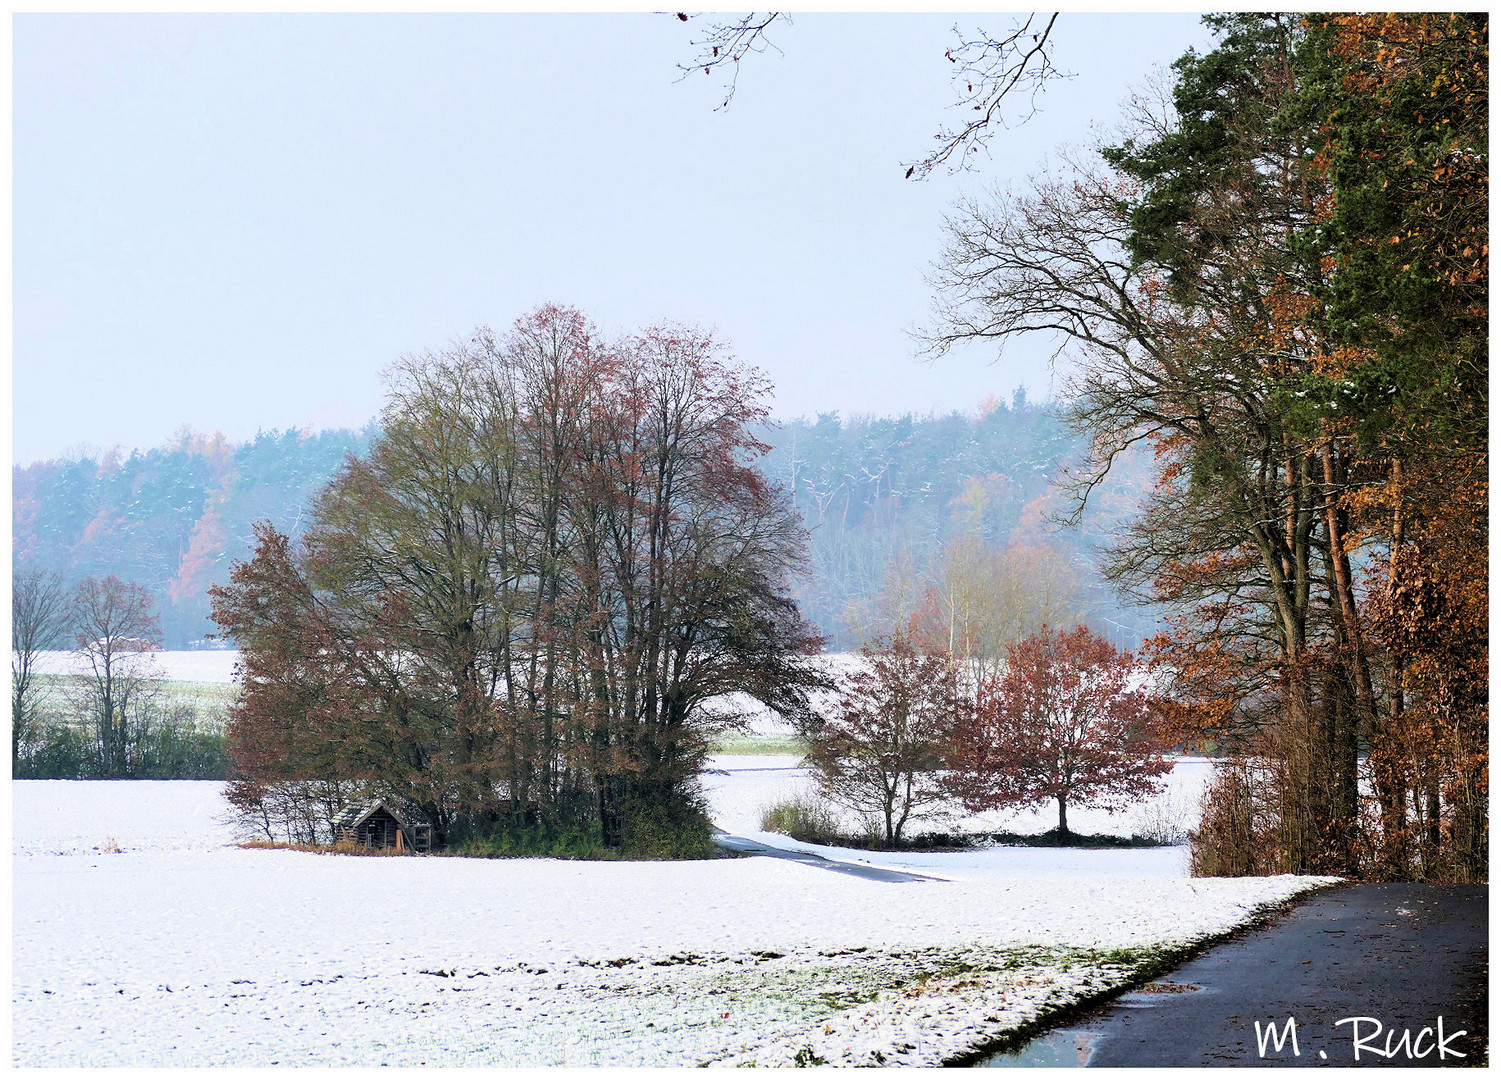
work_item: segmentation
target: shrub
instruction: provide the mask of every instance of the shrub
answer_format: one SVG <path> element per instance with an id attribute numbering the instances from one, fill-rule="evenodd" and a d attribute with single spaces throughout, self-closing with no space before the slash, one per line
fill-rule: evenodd
<path id="1" fill-rule="evenodd" d="M 763 831 L 783 834 L 807 843 L 825 843 L 839 839 L 837 818 L 828 804 L 815 795 L 804 794 L 784 799 L 765 808 L 762 814 L 761 827 Z"/>
<path id="2" fill-rule="evenodd" d="M 161 709 L 144 731 L 130 763 L 127 775 L 144 779 L 226 779 L 228 764 L 222 729 L 219 725 L 202 721 L 192 703 L 178 702 Z"/>
<path id="3" fill-rule="evenodd" d="M 624 821 L 622 854 L 625 858 L 651 860 L 705 859 L 717 857 L 719 850 L 713 841 L 714 826 L 698 804 L 683 808 L 649 805 L 638 805 L 628 808 Z"/>
<path id="4" fill-rule="evenodd" d="M 1182 801 L 1169 791 L 1155 799 L 1143 803 L 1137 811 L 1132 838 L 1166 846 L 1183 844 L 1189 839 L 1189 830 L 1186 824 L 1187 811 Z"/>
<path id="5" fill-rule="evenodd" d="M 488 827 L 456 827 L 450 831 L 445 851 L 453 855 L 492 858 L 533 858 L 602 859 L 619 857 L 619 852 L 604 847 L 597 826 L 567 826 L 544 823 L 526 823 L 506 820 Z"/>
<path id="6" fill-rule="evenodd" d="M 1217 765 L 1214 775 L 1203 794 L 1203 810 L 1199 827 L 1190 836 L 1190 875 L 1198 877 L 1254 876 L 1276 872 L 1267 857 L 1269 847 L 1258 835 L 1258 804 L 1261 800 L 1256 770 L 1245 762 L 1229 761 Z"/>
<path id="7" fill-rule="evenodd" d="M 41 728 L 19 757 L 13 758 L 13 776 L 18 779 L 89 779 L 98 775 L 97 763 L 83 734 L 73 727 L 65 724 L 49 724 Z"/>

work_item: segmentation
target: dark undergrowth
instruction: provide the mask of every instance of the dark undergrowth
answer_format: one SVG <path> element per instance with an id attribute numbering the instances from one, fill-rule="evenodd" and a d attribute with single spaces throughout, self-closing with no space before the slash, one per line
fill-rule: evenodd
<path id="1" fill-rule="evenodd" d="M 994 832 L 928 831 L 898 838 L 895 843 L 888 843 L 878 823 L 869 823 L 862 833 L 854 835 L 840 829 L 840 819 L 831 806 L 815 795 L 802 794 L 781 800 L 765 808 L 760 822 L 762 831 L 784 834 L 801 842 L 865 850 L 897 850 L 923 852 L 941 852 L 976 849 L 995 845 L 1061 848 L 1152 848 L 1179 845 L 1185 840 L 1167 833 L 1126 837 L 1109 834 L 1086 834 L 1055 829 L 1039 834 Z"/>
<path id="2" fill-rule="evenodd" d="M 619 846 L 606 846 L 599 823 L 572 825 L 504 821 L 483 827 L 454 832 L 442 854 L 486 858 L 556 858 L 586 860 L 687 860 L 717 858 L 725 854 L 712 840 L 713 826 L 705 815 L 697 811 L 675 814 L 651 809 L 626 816 Z"/>
<path id="3" fill-rule="evenodd" d="M 1001 833 L 981 834 L 987 842 L 1005 846 L 1096 848 L 1152 848 L 1174 846 L 1177 842 L 1154 837 L 1140 836 L 1123 837 L 1111 834 L 1084 834 L 1072 832 L 1062 833 L 1055 829 L 1041 834 L 1025 834 Z"/>
<path id="4" fill-rule="evenodd" d="M 816 840 L 793 834 L 794 838 L 808 842 L 865 850 L 896 850 L 922 852 L 939 852 L 977 849 L 993 846 L 1099 849 L 1104 848 L 1151 848 L 1173 846 L 1171 842 L 1141 836 L 1125 837 L 1107 834 L 1060 833 L 1055 830 L 1040 834 L 928 832 L 902 838 L 897 844 L 886 844 L 883 839 L 867 835 L 855 836 L 832 834 Z"/>

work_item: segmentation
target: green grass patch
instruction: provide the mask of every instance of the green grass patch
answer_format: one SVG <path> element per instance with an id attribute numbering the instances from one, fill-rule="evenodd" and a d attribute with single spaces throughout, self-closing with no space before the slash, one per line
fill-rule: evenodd
<path id="1" fill-rule="evenodd" d="M 162 688 L 166 693 L 176 695 L 184 699 L 191 699 L 203 705 L 225 709 L 237 699 L 240 687 L 232 684 L 167 680 L 162 683 Z"/>
<path id="2" fill-rule="evenodd" d="M 759 736 L 744 735 L 728 737 L 717 742 L 711 751 L 716 754 L 751 755 L 792 755 L 803 756 L 807 751 L 807 745 L 803 740 L 795 736 Z"/>

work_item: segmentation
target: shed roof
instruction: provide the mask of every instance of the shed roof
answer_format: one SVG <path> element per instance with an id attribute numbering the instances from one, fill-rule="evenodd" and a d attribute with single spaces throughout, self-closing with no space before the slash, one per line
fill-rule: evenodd
<path id="1" fill-rule="evenodd" d="M 404 817 L 382 799 L 376 799 L 366 804 L 352 804 L 340 812 L 331 822 L 335 829 L 356 828 L 379 810 L 383 810 L 396 820 L 399 826 L 404 830 L 408 830 L 408 824 Z"/>

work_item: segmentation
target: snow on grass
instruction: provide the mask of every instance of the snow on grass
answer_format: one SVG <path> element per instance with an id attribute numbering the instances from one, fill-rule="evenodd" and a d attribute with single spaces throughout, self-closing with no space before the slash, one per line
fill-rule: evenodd
<path id="1" fill-rule="evenodd" d="M 811 844 L 760 830 L 761 814 L 774 802 L 815 793 L 814 776 L 797 755 L 719 755 L 711 758 L 704 783 L 714 822 L 727 832 L 772 846 L 812 852 L 833 859 L 957 880 L 995 880 L 1042 874 L 1093 877 L 1186 877 L 1189 853 L 1186 844 L 1162 847 L 1089 849 L 1000 846 L 953 852 L 878 851 Z M 1190 757 L 1177 760 L 1161 795 L 1126 811 L 1114 813 L 1080 808 L 1070 809 L 1074 831 L 1092 834 L 1132 836 L 1156 825 L 1184 832 L 1196 825 L 1200 795 L 1213 767 L 1207 759 Z M 967 832 L 1042 833 L 1056 826 L 1055 812 L 1046 808 L 952 816 L 937 822 L 910 823 L 908 835 L 936 824 Z M 860 822 L 853 814 L 836 814 L 851 833 L 860 833 Z"/>
<path id="2" fill-rule="evenodd" d="M 219 851 L 234 840 L 221 781 L 88 781 L 40 780 L 12 782 L 12 851 L 19 856 L 84 856 L 113 843 L 133 851 Z"/>
<path id="3" fill-rule="evenodd" d="M 1122 853 L 1019 849 L 1023 860 L 965 872 L 962 860 L 985 852 L 931 856 L 950 881 L 884 884 L 769 858 L 653 863 L 338 856 L 233 848 L 217 783 L 20 781 L 13 784 L 13 1062 L 18 1065 L 668 1065 L 758 1063 L 935 1064 L 983 1044 L 1059 1006 L 1122 984 L 1164 952 L 1221 933 L 1318 882 L 1308 878 L 1194 880 L 1139 862 L 1130 874 L 1071 860 Z M 716 805 L 750 805 L 769 775 L 742 770 L 714 779 Z"/>

